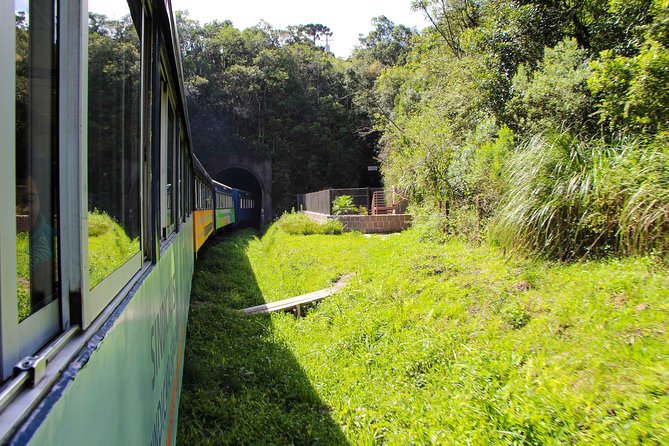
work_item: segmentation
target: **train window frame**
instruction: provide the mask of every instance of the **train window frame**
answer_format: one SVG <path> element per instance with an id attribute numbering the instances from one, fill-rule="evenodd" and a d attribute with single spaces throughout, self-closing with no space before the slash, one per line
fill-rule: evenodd
<path id="1" fill-rule="evenodd" d="M 186 133 L 183 127 L 181 127 L 179 145 L 179 154 L 180 158 L 179 167 L 179 177 L 178 181 L 179 189 L 179 193 L 178 197 L 179 203 L 179 218 L 180 224 L 186 223 L 187 217 L 187 212 L 186 208 L 187 198 L 187 159 L 188 155 L 186 141 Z"/>
<path id="2" fill-rule="evenodd" d="M 180 127 L 171 85 L 165 73 L 165 63 L 161 61 L 161 77 L 160 136 L 160 198 L 161 244 L 169 240 L 172 234 L 178 231 L 177 207 L 177 191 L 175 187 L 175 179 L 178 175 L 177 166 L 179 131 Z M 169 195 L 167 190 L 168 162 L 172 167 L 172 187 Z M 167 210 L 171 208 L 171 222 L 167 223 Z M 172 149 L 171 153 L 172 157 L 168 161 L 170 150 L 170 145 Z"/>
<path id="3" fill-rule="evenodd" d="M 16 45 L 15 2 L 1 2 L 0 11 L 0 37 L 3 43 L 0 47 L 0 60 L 9 61 L 0 67 L 0 78 L 4 79 L 4 85 L 0 92 L 0 134 L 6 135 L 3 146 L 8 153 L 3 153 L 5 160 L 0 169 L 0 252 L 13 254 L 9 256 L 0 256 L 0 352 L 2 381 L 10 377 L 15 364 L 24 357 L 36 352 L 54 336 L 62 330 L 63 322 L 60 314 L 65 296 L 61 285 L 56 299 L 19 322 L 18 311 L 16 245 L 16 142 L 15 134 L 16 114 L 15 110 L 16 98 Z M 61 81 L 65 70 L 58 61 L 61 57 L 62 42 L 59 31 L 60 7 L 53 1 L 53 25 L 57 38 L 54 51 L 55 63 L 53 87 L 56 91 L 54 104 L 57 116 L 61 115 Z M 60 123 L 56 117 L 55 124 L 55 134 L 53 142 L 56 146 L 56 158 L 60 166 L 60 152 L 58 148 L 61 136 Z M 56 196 L 61 197 L 63 178 L 59 178 L 55 186 Z M 59 263 L 59 281 L 63 274 Z M 62 207 L 58 206 L 58 213 L 62 213 Z M 59 224 L 59 234 L 63 229 Z"/>
<path id="4" fill-rule="evenodd" d="M 87 328 L 114 299 L 142 270 L 145 265 L 145 253 L 144 218 L 143 211 L 139 213 L 139 221 L 140 232 L 139 236 L 140 248 L 136 253 L 92 288 L 90 288 L 88 238 L 88 187 L 87 183 L 81 187 L 82 217 L 81 235 L 82 243 L 81 260 L 83 267 L 81 280 L 82 286 L 81 312 L 80 317 L 82 329 Z M 143 116 L 146 111 L 146 84 L 145 79 L 147 72 L 145 52 L 147 47 L 144 32 L 144 14 L 134 15 L 131 2 L 125 2 L 139 41 L 140 52 L 139 56 L 140 66 L 138 83 L 139 91 L 138 117 L 139 121 L 139 148 L 136 161 L 140 167 L 138 181 L 140 185 L 144 184 L 144 178 L 145 174 L 143 165 L 144 142 L 147 124 Z M 88 176 L 88 63 L 88 25 L 82 31 L 82 51 L 85 62 L 84 67 L 83 80 L 80 93 L 83 97 L 82 123 L 83 131 L 81 146 L 79 173 L 83 182 Z M 140 211 L 145 205 L 143 187 L 139 187 L 139 201 Z M 82 9 L 89 13 L 88 2 L 82 2 Z M 137 23 L 138 19 L 143 23 Z"/>

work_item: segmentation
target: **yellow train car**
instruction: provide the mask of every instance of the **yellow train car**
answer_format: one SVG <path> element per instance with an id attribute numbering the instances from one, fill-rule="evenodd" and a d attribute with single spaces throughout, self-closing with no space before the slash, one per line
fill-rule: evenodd
<path id="1" fill-rule="evenodd" d="M 194 158 L 195 181 L 194 186 L 194 210 L 193 214 L 194 222 L 194 251 L 197 253 L 202 246 L 215 230 L 214 193 L 212 187 L 212 180 L 196 158 Z"/>
<path id="2" fill-rule="evenodd" d="M 214 213 L 213 209 L 206 209 L 202 210 L 198 210 L 194 211 L 194 251 L 198 252 L 201 247 L 212 233 L 214 230 Z"/>

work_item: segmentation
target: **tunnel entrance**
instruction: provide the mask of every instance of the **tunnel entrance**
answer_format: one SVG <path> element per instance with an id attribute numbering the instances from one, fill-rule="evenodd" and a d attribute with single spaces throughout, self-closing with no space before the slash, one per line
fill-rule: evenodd
<path id="1" fill-rule="evenodd" d="M 252 173 L 247 170 L 242 168 L 235 167 L 233 168 L 227 168 L 219 172 L 214 178 L 214 180 L 234 188 L 240 189 L 251 193 L 256 203 L 256 206 L 254 212 L 253 226 L 259 226 L 261 222 L 261 209 L 263 209 L 263 192 L 261 184 Z"/>
<path id="2" fill-rule="evenodd" d="M 255 155 L 227 153 L 207 156 L 200 159 L 206 170 L 211 173 L 214 179 L 225 184 L 258 194 L 260 218 L 261 224 L 269 223 L 273 217 L 272 198 L 272 163 L 269 157 Z"/>

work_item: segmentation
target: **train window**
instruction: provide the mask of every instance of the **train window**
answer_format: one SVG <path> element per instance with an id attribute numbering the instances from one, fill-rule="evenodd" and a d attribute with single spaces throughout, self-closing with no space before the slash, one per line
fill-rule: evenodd
<path id="1" fill-rule="evenodd" d="M 140 37 L 129 14 L 128 3 L 124 0 L 89 0 L 88 63 L 88 288 L 94 290 L 91 295 L 92 302 L 86 312 L 90 318 L 98 312 L 120 289 L 141 266 L 140 241 L 141 222 L 140 201 L 141 178 L 140 89 Z M 126 16 L 112 19 L 99 12 L 103 10 L 107 11 L 111 9 L 110 3 L 115 3 L 114 10 L 126 11 Z M 116 276 L 105 286 L 100 286 L 112 275 Z"/>
<path id="2" fill-rule="evenodd" d="M 177 153 L 176 146 L 179 142 L 179 138 L 177 134 L 177 126 L 174 111 L 168 90 L 169 84 L 163 79 L 162 83 L 163 89 L 161 103 L 161 158 L 162 162 L 161 173 L 161 215 L 163 238 L 165 238 L 174 231 L 175 226 L 175 222 L 178 218 L 177 211 L 178 213 L 176 198 L 177 190 L 175 177 L 178 169 L 176 169 Z"/>
<path id="3" fill-rule="evenodd" d="M 15 263 L 3 257 L 0 281 L 1 290 L 0 311 L 2 338 L 0 353 L 2 357 L 2 379 L 11 374 L 11 366 L 22 357 L 33 353 L 60 330 L 59 302 L 58 193 L 58 160 L 57 101 L 58 95 L 56 23 L 56 2 L 52 0 L 18 0 L 14 2 L 14 40 L 2 43 L 0 76 L 3 80 L 4 94 L 1 95 L 0 132 L 8 149 L 5 153 L 11 162 L 1 167 L 0 192 L 0 211 L 2 222 L 0 241 L 3 254 L 15 252 Z M 11 3 L 3 1 L 1 15 L 10 14 Z"/>
<path id="4" fill-rule="evenodd" d="M 58 293 L 58 266 L 56 237 L 58 219 L 55 186 L 57 182 L 56 121 L 56 77 L 54 51 L 54 6 L 48 2 L 31 1 L 28 11 L 18 11 L 16 33 L 16 137 L 15 143 L 16 163 L 16 206 L 17 232 L 16 236 L 17 270 L 18 320 L 22 321 L 55 299 Z M 33 14 L 38 3 L 50 8 L 52 14 Z"/>
<path id="5" fill-rule="evenodd" d="M 196 178 L 196 189 L 195 193 L 196 201 L 196 209 L 198 210 L 203 209 L 202 194 L 202 185 L 200 180 Z"/>
<path id="6" fill-rule="evenodd" d="M 198 210 L 202 209 L 201 202 L 201 185 L 200 181 L 197 177 L 195 180 L 195 209 Z"/>
<path id="7" fill-rule="evenodd" d="M 185 179 L 185 148 L 184 135 L 183 130 L 180 133 L 181 136 L 179 142 L 179 158 L 178 191 L 179 215 L 179 221 L 180 223 L 185 221 L 185 193 L 184 189 Z"/>
<path id="8" fill-rule="evenodd" d="M 190 217 L 192 208 L 191 203 L 192 188 L 191 183 L 191 174 L 190 176 L 191 167 L 190 160 L 187 154 L 186 158 L 185 181 L 185 188 L 186 210 L 186 215 Z"/>
<path id="9" fill-rule="evenodd" d="M 166 161 L 167 169 L 166 185 L 167 201 L 167 217 L 166 224 L 169 233 L 173 229 L 175 217 L 175 211 L 174 200 L 176 189 L 174 163 L 175 156 L 176 154 L 174 149 L 175 139 L 175 118 L 174 111 L 170 105 L 168 108 L 168 132 L 167 155 Z"/>

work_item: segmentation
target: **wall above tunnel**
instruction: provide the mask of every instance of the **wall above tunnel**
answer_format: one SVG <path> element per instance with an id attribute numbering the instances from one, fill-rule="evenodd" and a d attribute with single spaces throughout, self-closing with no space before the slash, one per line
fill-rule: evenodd
<path id="1" fill-rule="evenodd" d="M 259 187 L 259 195 L 261 200 L 260 215 L 260 224 L 270 223 L 273 215 L 271 194 L 272 176 L 272 164 L 270 159 L 267 157 L 222 153 L 218 156 L 212 156 L 199 158 L 205 168 L 214 179 L 232 187 L 236 187 L 251 192 L 256 192 L 256 190 L 248 190 L 255 188 L 253 179 Z M 244 171 L 250 175 L 250 178 L 244 180 Z M 225 180 L 237 182 L 239 184 L 228 184 Z M 224 182 L 218 179 L 225 179 Z"/>

